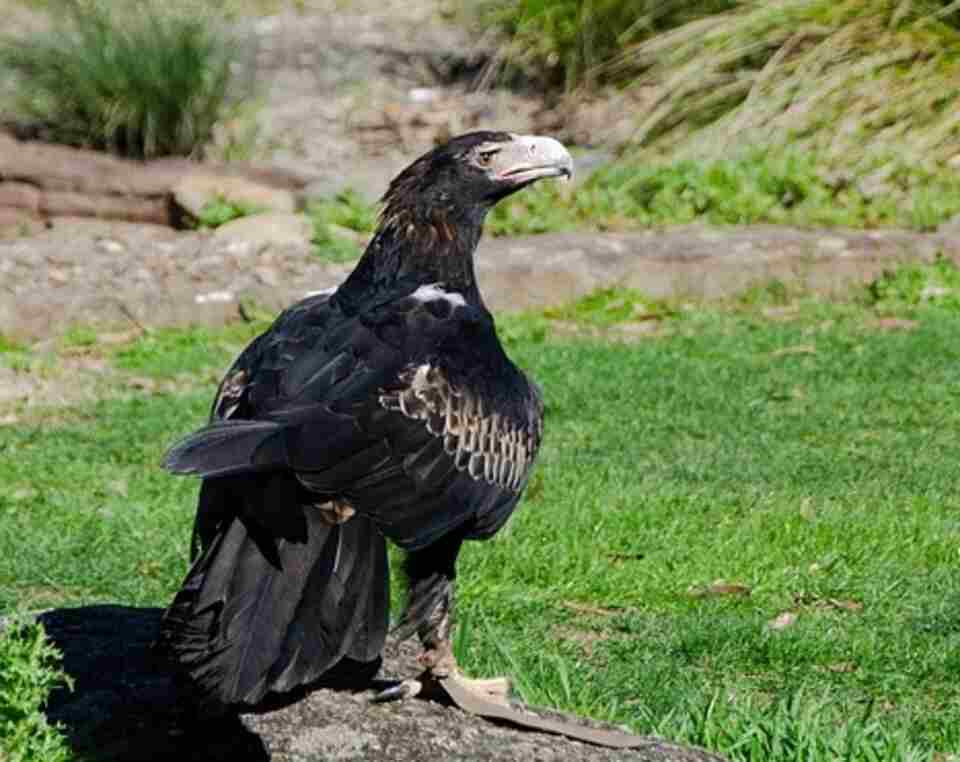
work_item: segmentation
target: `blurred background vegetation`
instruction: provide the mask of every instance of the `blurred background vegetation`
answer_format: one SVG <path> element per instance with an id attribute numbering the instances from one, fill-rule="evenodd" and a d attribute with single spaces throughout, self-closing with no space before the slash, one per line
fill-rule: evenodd
<path id="1" fill-rule="evenodd" d="M 944 0 L 648 0 L 520 0 L 483 4 L 480 17 L 499 26 L 506 37 L 499 63 L 504 71 L 518 70 L 567 99 L 582 98 L 605 88 L 635 94 L 635 130 L 616 165 L 597 175 L 575 205 L 578 218 L 596 206 L 606 226 L 684 222 L 701 217 L 715 223 L 750 222 L 862 226 L 897 225 L 930 230 L 960 211 L 956 171 L 960 161 L 960 2 Z"/>
<path id="2" fill-rule="evenodd" d="M 235 47 L 216 4 L 146 1 L 135 3 L 119 3 L 102 0 L 48 0 L 40 5 L 51 15 L 48 28 L 26 37 L 9 36 L 0 40 L 0 68 L 15 77 L 14 112 L 20 122 L 29 122 L 56 142 L 106 149 L 122 155 L 144 158 L 173 155 L 199 155 L 212 136 L 215 124 L 226 115 L 238 71 Z"/>
<path id="3" fill-rule="evenodd" d="M 799 225 L 896 226 L 930 230 L 960 214 L 960 3 L 955 0 L 481 0 L 451 0 L 455 18 L 496 41 L 481 86 L 505 85 L 544 95 L 545 102 L 571 106 L 615 95 L 629 105 L 631 127 L 626 139 L 608 148 L 616 158 L 572 193 L 546 187 L 517 198 L 496 212 L 493 234 L 527 233 L 576 228 L 619 230 L 702 220 L 718 224 L 769 222 Z M 253 9 L 236 5 L 240 0 L 119 3 L 106 0 L 33 0 L 56 21 L 30 38 L 0 38 L 0 68 L 15 80 L 15 112 L 59 142 L 103 148 L 128 156 L 203 155 L 218 125 L 251 104 L 249 47 L 231 34 L 230 18 Z M 244 146 L 230 144 L 229 156 L 244 157 Z"/>

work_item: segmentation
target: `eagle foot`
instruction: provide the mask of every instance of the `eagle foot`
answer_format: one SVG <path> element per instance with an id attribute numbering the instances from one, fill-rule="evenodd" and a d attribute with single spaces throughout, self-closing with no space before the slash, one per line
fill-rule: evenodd
<path id="1" fill-rule="evenodd" d="M 384 703 L 402 700 L 415 697 L 422 693 L 424 684 L 421 680 L 415 679 L 408 679 L 399 682 L 395 685 L 380 691 L 371 698 L 371 703 Z"/>
<path id="2" fill-rule="evenodd" d="M 446 693 L 451 693 L 448 686 L 452 683 L 466 691 L 482 701 L 489 702 L 508 707 L 510 706 L 509 698 L 511 691 L 511 684 L 509 678 L 499 677 L 476 679 L 467 678 L 461 674 L 456 673 L 446 678 L 442 681 Z"/>
<path id="3" fill-rule="evenodd" d="M 466 678 L 458 668 L 449 643 L 444 642 L 426 650 L 417 659 L 426 668 L 417 678 L 404 680 L 376 694 L 372 699 L 375 704 L 421 696 L 430 699 L 437 699 L 461 705 L 462 701 L 458 697 L 466 693 L 479 702 L 510 707 L 509 698 L 511 687 L 509 679 L 505 677 L 478 679 Z"/>
<path id="4" fill-rule="evenodd" d="M 419 697 L 460 705 L 462 701 L 458 697 L 466 691 L 476 702 L 504 707 L 510 707 L 509 696 L 512 688 L 509 679 L 504 677 L 477 679 L 468 678 L 457 672 L 440 677 L 427 670 L 416 678 L 403 680 L 375 694 L 371 699 L 371 703 L 385 703 Z"/>

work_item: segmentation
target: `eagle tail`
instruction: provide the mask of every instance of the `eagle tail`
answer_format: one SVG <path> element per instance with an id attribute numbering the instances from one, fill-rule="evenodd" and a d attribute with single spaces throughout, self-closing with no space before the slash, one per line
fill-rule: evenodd
<path id="1" fill-rule="evenodd" d="M 268 692 L 284 693 L 319 680 L 345 658 L 377 669 L 388 626 L 389 578 L 385 540 L 370 521 L 358 515 L 344 523 L 331 526 L 323 521 L 319 511 L 309 505 L 297 504 L 298 521 L 285 523 L 283 536 L 239 513 L 221 522 L 190 569 L 182 587 L 163 618 L 158 646 L 197 690 L 202 701 L 215 707 L 259 703 Z M 232 479 L 206 481 L 206 500 L 215 502 L 216 483 Z"/>

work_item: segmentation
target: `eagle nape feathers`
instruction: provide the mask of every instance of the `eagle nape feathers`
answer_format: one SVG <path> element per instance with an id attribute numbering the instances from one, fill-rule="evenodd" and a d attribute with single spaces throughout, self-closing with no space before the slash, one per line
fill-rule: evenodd
<path id="1" fill-rule="evenodd" d="M 572 158 L 557 140 L 498 132 L 473 132 L 455 138 L 414 161 L 389 184 L 376 233 L 354 270 L 338 288 L 314 294 L 287 309 L 239 355 L 219 386 L 208 424 L 169 449 L 163 465 L 172 472 L 202 477 L 194 529 L 193 564 L 165 615 L 158 644 L 165 657 L 210 707 L 258 704 L 268 693 L 286 693 L 320 680 L 344 660 L 377 669 L 388 629 L 389 597 L 387 540 L 407 551 L 408 605 L 397 627 L 399 636 L 419 635 L 426 669 L 442 676 L 457 675 L 450 639 L 457 556 L 463 541 L 490 537 L 509 519 L 529 478 L 542 436 L 543 406 L 538 388 L 506 356 L 476 282 L 473 259 L 486 214 L 498 201 L 543 178 L 571 176 Z"/>

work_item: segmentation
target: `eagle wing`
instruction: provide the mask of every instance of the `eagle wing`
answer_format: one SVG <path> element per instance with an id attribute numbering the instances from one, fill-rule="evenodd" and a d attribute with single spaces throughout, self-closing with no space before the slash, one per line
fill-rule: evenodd
<path id="1" fill-rule="evenodd" d="M 486 310 L 467 304 L 461 297 L 433 285 L 347 309 L 331 294 L 317 295 L 290 308 L 240 355 L 220 385 L 210 425 L 170 449 L 165 463 L 170 470 L 210 477 L 254 471 L 289 470 L 319 506 L 334 499 L 373 520 L 384 534 L 411 551 L 427 545 L 459 527 L 466 537 L 482 538 L 493 534 L 511 514 L 530 475 L 542 433 L 543 402 L 535 386 L 508 360 L 497 338 L 492 318 Z"/>

